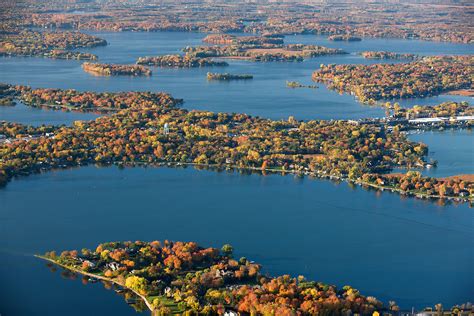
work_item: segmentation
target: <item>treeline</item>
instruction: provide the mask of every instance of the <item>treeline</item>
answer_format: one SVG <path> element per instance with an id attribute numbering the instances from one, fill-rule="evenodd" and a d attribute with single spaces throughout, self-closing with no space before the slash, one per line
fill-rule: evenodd
<path id="1" fill-rule="evenodd" d="M 378 124 L 355 124 L 345 121 L 298 121 L 291 117 L 286 121 L 278 121 L 253 117 L 243 114 L 231 114 L 200 111 L 189 111 L 176 107 L 181 102 L 165 94 L 158 94 L 146 92 L 107 93 L 80 92 L 73 90 L 43 89 L 32 90 L 21 86 L 21 100 L 30 105 L 59 107 L 86 111 L 95 109 L 105 111 L 121 110 L 114 114 L 99 118 L 94 121 L 77 122 L 71 127 L 56 127 L 54 138 L 44 137 L 15 141 L 0 146 L 0 169 L 6 178 L 52 168 L 97 163 L 105 164 L 120 163 L 131 164 L 138 163 L 151 164 L 170 163 L 191 164 L 221 168 L 253 169 L 268 172 L 289 172 L 298 174 L 342 178 L 363 183 L 363 175 L 386 172 L 395 167 L 417 168 L 425 165 L 424 157 L 427 153 L 427 146 L 412 142 L 396 129 L 391 131 Z M 470 194 L 474 193 L 474 184 L 466 181 L 465 186 Z M 460 197 L 454 191 L 445 197 Z M 428 177 L 419 181 L 431 181 Z"/>
<path id="2" fill-rule="evenodd" d="M 385 99 L 420 97 L 434 96 L 447 92 L 462 89 L 473 89 L 474 56 L 436 56 L 428 57 L 408 63 L 363 65 L 321 65 L 320 69 L 312 73 L 312 79 L 317 82 L 321 82 L 327 84 L 329 88 L 343 92 L 349 92 L 355 95 L 363 103 L 374 103 L 378 100 Z"/>

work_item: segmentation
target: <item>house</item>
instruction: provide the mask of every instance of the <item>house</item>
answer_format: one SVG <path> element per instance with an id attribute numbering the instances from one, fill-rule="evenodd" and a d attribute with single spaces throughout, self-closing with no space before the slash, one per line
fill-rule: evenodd
<path id="1" fill-rule="evenodd" d="M 119 264 L 116 262 L 110 262 L 112 263 L 107 263 L 106 266 L 113 271 L 115 271 L 119 269 Z"/>
<path id="2" fill-rule="evenodd" d="M 459 196 L 464 197 L 468 197 L 469 195 L 469 191 L 465 190 L 461 190 L 459 193 Z"/>
<path id="3" fill-rule="evenodd" d="M 93 268 L 97 265 L 96 264 L 88 260 L 84 260 L 84 264 L 85 263 L 90 267 L 88 268 Z"/>

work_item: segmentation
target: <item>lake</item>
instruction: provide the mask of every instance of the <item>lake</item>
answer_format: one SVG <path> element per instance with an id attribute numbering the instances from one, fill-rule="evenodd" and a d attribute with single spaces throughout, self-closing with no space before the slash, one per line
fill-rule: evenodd
<path id="1" fill-rule="evenodd" d="M 0 106 L 0 121 L 7 121 L 36 126 L 45 125 L 71 125 L 74 121 L 81 120 L 92 120 L 102 115 L 91 113 L 83 113 L 70 111 L 56 110 L 44 108 L 38 108 L 27 106 L 18 100 L 16 106 Z"/>
<path id="2" fill-rule="evenodd" d="M 428 131 L 417 133 L 412 133 L 407 136 L 410 140 L 423 143 L 428 145 L 429 151 L 426 161 L 434 160 L 438 161 L 438 166 L 430 169 L 424 169 L 422 173 L 428 176 L 435 177 L 442 177 L 463 174 L 474 174 L 474 135 L 472 130 L 446 130 L 444 131 Z"/>
<path id="3" fill-rule="evenodd" d="M 350 284 L 366 295 L 373 295 L 384 301 L 395 300 L 403 309 L 420 308 L 442 302 L 444 306 L 463 303 L 474 298 L 474 228 L 473 211 L 467 204 L 443 206 L 436 202 L 405 198 L 393 193 L 372 191 L 324 180 L 275 175 L 267 176 L 185 169 L 153 168 L 101 168 L 90 167 L 62 170 L 16 179 L 0 190 L 0 296 L 0 313 L 7 315 L 80 315 L 91 314 L 136 315 L 135 311 L 113 292 L 98 284 L 83 285 L 79 279 L 72 281 L 58 271 L 53 274 L 44 262 L 31 256 L 46 251 L 93 247 L 99 243 L 114 240 L 171 240 L 196 241 L 205 246 L 219 247 L 226 243 L 234 245 L 237 254 L 262 263 L 270 275 L 287 274 L 300 275 L 340 286 Z M 299 63 L 259 63 L 232 60 L 227 68 L 177 69 L 152 68 L 155 74 L 149 78 L 111 77 L 94 77 L 82 71 L 81 62 L 38 58 L 0 58 L 1 81 L 38 87 L 70 88 L 98 91 L 145 90 L 170 92 L 173 96 L 185 99 L 185 108 L 229 112 L 242 112 L 275 119 L 285 119 L 292 114 L 298 119 L 350 119 L 384 116 L 384 109 L 360 104 L 349 94 L 340 95 L 320 85 L 319 89 L 289 89 L 285 84 L 288 79 L 311 84 L 310 74 L 322 63 L 373 63 L 378 61 L 362 59 L 357 53 L 364 50 L 380 50 L 427 55 L 440 54 L 471 54 L 473 45 L 387 39 L 366 39 L 361 42 L 330 42 L 319 36 L 286 36 L 287 43 L 297 42 L 343 48 L 351 54 L 316 58 Z M 186 45 L 199 45 L 205 34 L 176 32 L 148 33 L 101 33 L 94 33 L 108 40 L 109 46 L 90 49 L 102 62 L 133 63 L 139 56 L 177 53 Z M 438 176 L 473 172 L 472 132 L 463 130 L 412 134 L 409 138 L 430 145 L 430 157 L 439 161 L 439 167 L 423 172 Z M 94 119 L 95 114 L 34 109 L 20 104 L 12 108 L 0 108 L 0 119 L 34 125 L 49 124 L 70 124 L 76 120 Z M 208 82 L 205 77 L 208 70 L 254 74 L 254 80 L 242 82 Z M 444 96 L 399 101 L 404 106 L 435 104 L 447 101 L 472 101 L 471 97 Z"/>
<path id="4" fill-rule="evenodd" d="M 53 315 L 100 313 L 105 310 L 116 315 L 127 315 L 135 312 L 119 297 L 99 284 L 83 286 L 79 281 L 64 280 L 58 271 L 53 275 L 41 260 L 33 258 L 32 254 L 53 250 L 91 248 L 104 241 L 127 240 L 194 240 L 203 245 L 219 247 L 228 242 L 235 247 L 237 257 L 244 256 L 263 264 L 266 272 L 273 275 L 284 274 L 299 275 L 341 286 L 349 284 L 384 301 L 395 300 L 404 308 L 421 307 L 439 302 L 447 306 L 472 299 L 474 276 L 473 270 L 474 228 L 472 224 L 472 211 L 467 204 L 440 206 L 433 202 L 401 197 L 395 194 L 369 191 L 323 180 L 302 179 L 277 175 L 266 176 L 184 169 L 154 168 L 98 168 L 91 166 L 16 179 L 0 192 L 1 232 L 0 247 L 4 264 L 0 265 L 2 306 L 4 314 L 25 315 L 33 313 Z"/>

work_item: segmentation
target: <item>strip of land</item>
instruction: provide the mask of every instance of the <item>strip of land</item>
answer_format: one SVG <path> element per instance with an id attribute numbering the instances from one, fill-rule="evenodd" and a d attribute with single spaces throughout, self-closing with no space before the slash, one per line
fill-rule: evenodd
<path id="1" fill-rule="evenodd" d="M 474 183 L 460 179 L 447 179 L 424 177 L 418 172 L 411 171 L 402 177 L 391 177 L 386 174 L 394 168 L 423 168 L 432 163 L 425 160 L 428 150 L 426 145 L 409 141 L 402 130 L 441 127 L 470 127 L 474 121 L 465 115 L 473 112 L 472 107 L 466 104 L 453 103 L 430 108 L 426 112 L 410 111 L 411 119 L 395 116 L 385 119 L 371 119 L 355 121 L 299 121 L 292 117 L 287 120 L 270 120 L 242 114 L 215 113 L 203 111 L 188 111 L 179 107 L 181 101 L 163 93 L 139 92 L 101 93 L 54 89 L 33 89 L 21 86 L 9 86 L 4 93 L 14 95 L 28 105 L 37 106 L 49 105 L 85 111 L 114 109 L 111 114 L 92 121 L 78 121 L 72 126 L 51 126 L 35 127 L 6 122 L 0 123 L 0 179 L 4 185 L 13 177 L 52 169 L 97 163 L 106 165 L 115 164 L 134 164 L 157 165 L 170 163 L 246 170 L 259 170 L 263 172 L 279 172 L 338 179 L 400 193 L 422 197 L 469 201 L 473 199 Z M 453 117 L 446 120 L 440 118 L 426 119 L 413 117 L 446 113 Z"/>

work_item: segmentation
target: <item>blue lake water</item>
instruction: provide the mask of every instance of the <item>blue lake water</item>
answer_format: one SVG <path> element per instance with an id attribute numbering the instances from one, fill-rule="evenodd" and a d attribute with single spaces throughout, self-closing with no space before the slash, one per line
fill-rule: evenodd
<path id="1" fill-rule="evenodd" d="M 423 174 L 433 177 L 440 177 L 464 174 L 474 174 L 474 131 L 470 130 L 446 130 L 444 131 L 435 131 L 423 132 L 409 135 L 410 140 L 424 143 L 428 145 L 429 151 L 427 158 L 428 162 L 432 159 L 438 161 L 438 167 L 423 170 Z"/>
<path id="2" fill-rule="evenodd" d="M 396 300 L 403 308 L 420 307 L 438 302 L 448 305 L 469 300 L 474 297 L 473 268 L 474 230 L 471 210 L 466 204 L 442 206 L 432 202 L 403 198 L 396 194 L 375 192 L 322 180 L 303 179 L 277 175 L 266 176 L 184 169 L 152 168 L 132 168 L 126 169 L 85 167 L 31 176 L 16 180 L 0 191 L 0 221 L 2 264 L 0 268 L 1 281 L 2 313 L 18 315 L 36 314 L 49 315 L 82 315 L 92 311 L 98 314 L 105 309 L 116 316 L 135 313 L 122 299 L 98 284 L 84 286 L 80 283 L 62 279 L 59 273 L 52 274 L 44 263 L 28 255 L 54 249 L 59 250 L 87 247 L 92 248 L 100 242 L 115 240 L 194 240 L 204 245 L 219 247 L 228 241 L 237 249 L 237 256 L 245 256 L 262 263 L 268 273 L 300 275 L 342 286 L 349 283 L 368 295 L 373 295 L 385 301 Z"/>
<path id="3" fill-rule="evenodd" d="M 6 106 L 0 106 L 0 121 L 7 121 L 36 126 L 43 125 L 71 125 L 74 121 L 81 120 L 92 120 L 100 116 L 99 114 L 89 113 L 83 113 L 68 111 L 61 111 L 43 108 L 36 108 L 27 106 L 21 102 L 18 102 L 14 107 Z"/>
<path id="4" fill-rule="evenodd" d="M 0 315 L 78 315 L 93 314 L 136 315 L 135 311 L 113 292 L 98 284 L 83 286 L 81 282 L 64 279 L 59 272 L 51 273 L 45 264 L 30 255 L 47 251 L 91 247 L 103 241 L 144 239 L 194 240 L 206 246 L 220 246 L 225 243 L 233 244 L 238 254 L 263 263 L 269 274 L 298 274 L 340 286 L 349 284 L 384 301 L 395 300 L 405 309 L 441 303 L 446 306 L 471 300 L 474 296 L 474 216 L 468 205 L 445 205 L 356 188 L 324 180 L 296 179 L 291 176 L 266 176 L 184 169 L 150 168 L 98 168 L 90 167 L 58 171 L 16 179 L 0 190 Z M 330 42 L 319 36 L 288 36 L 285 41 L 318 44 L 346 49 L 350 55 L 315 58 L 301 63 L 259 63 L 232 60 L 227 68 L 179 69 L 153 68 L 154 74 L 151 78 L 95 77 L 83 72 L 78 61 L 53 60 L 38 58 L 0 58 L 0 81 L 37 87 L 73 88 L 80 90 L 108 91 L 139 90 L 165 91 L 185 100 L 186 108 L 245 113 L 278 119 L 292 115 L 299 119 L 342 119 L 384 116 L 383 109 L 359 104 L 352 96 L 329 91 L 322 84 L 319 89 L 290 89 L 285 86 L 287 79 L 311 84 L 310 74 L 322 63 L 374 63 L 357 55 L 361 50 L 383 50 L 426 55 L 472 53 L 472 45 L 386 39 L 367 39 L 361 42 Z M 200 45 L 203 33 L 95 33 L 107 39 L 109 46 L 91 49 L 103 62 L 132 63 L 140 56 L 176 53 L 186 45 Z M 410 135 L 410 139 L 427 143 L 430 147 L 430 156 L 439 161 L 439 167 L 426 172 L 439 176 L 473 172 L 472 135 L 469 131 L 447 131 Z M 95 118 L 94 114 L 33 109 L 19 104 L 12 108 L 0 108 L 0 119 L 30 124 L 70 124 L 75 120 Z M 206 71 L 221 71 L 254 74 L 253 81 L 222 83 L 206 82 Z M 473 99 L 451 96 L 399 101 L 406 106 Z"/>

